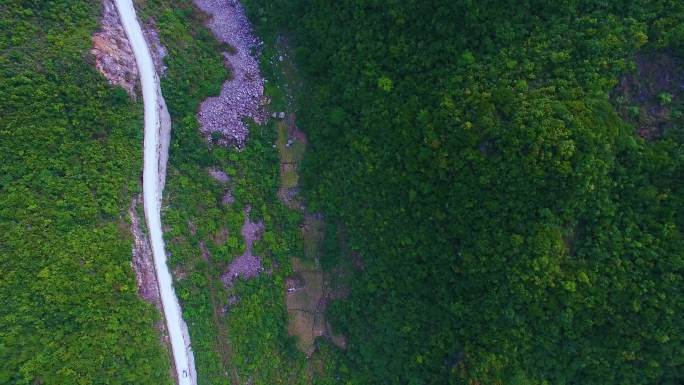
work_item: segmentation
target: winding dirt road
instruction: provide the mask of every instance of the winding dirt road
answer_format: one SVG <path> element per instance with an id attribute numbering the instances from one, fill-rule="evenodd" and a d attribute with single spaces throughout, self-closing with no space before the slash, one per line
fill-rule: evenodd
<path id="1" fill-rule="evenodd" d="M 120 19 L 133 50 L 141 80 L 144 106 L 144 158 L 143 181 L 144 208 L 152 250 L 163 310 L 169 335 L 179 385 L 196 385 L 196 377 L 193 356 L 186 324 L 183 319 L 180 305 L 174 290 L 165 252 L 161 224 L 160 212 L 162 192 L 164 185 L 170 127 L 170 122 L 149 48 L 137 19 L 132 0 L 115 0 Z"/>

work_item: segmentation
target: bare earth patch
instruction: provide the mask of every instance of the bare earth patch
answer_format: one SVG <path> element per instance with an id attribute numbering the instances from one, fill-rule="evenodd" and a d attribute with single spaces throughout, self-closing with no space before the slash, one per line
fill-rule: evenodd
<path id="1" fill-rule="evenodd" d="M 231 206 L 235 201 L 235 199 L 233 195 L 231 190 L 227 190 L 224 194 L 222 198 L 221 203 L 225 206 Z"/>
<path id="2" fill-rule="evenodd" d="M 286 280 L 286 304 L 290 319 L 288 326 L 288 333 L 298 337 L 297 348 L 309 357 L 315 352 L 315 338 L 326 334 L 326 324 L 324 315 L 323 286 L 323 273 L 318 269 L 307 264 L 299 258 L 293 258 L 293 267 L 297 274 Z"/>
<path id="3" fill-rule="evenodd" d="M 93 34 L 91 38 L 93 46 L 90 52 L 95 56 L 95 68 L 108 80 L 110 84 L 124 88 L 131 97 L 135 98 L 135 88 L 137 87 L 139 74 L 134 55 L 132 49 L 121 24 L 117 10 L 113 0 L 102 0 L 103 11 L 100 20 L 100 29 Z M 154 20 L 150 20 L 142 26 L 145 37 L 150 47 L 153 60 L 159 76 L 163 76 L 167 70 L 163 60 L 167 53 L 165 47 L 161 44 Z"/>
<path id="4" fill-rule="evenodd" d="M 216 168 L 209 168 L 208 171 L 209 175 L 215 180 L 220 183 L 228 183 L 231 179 L 229 175 L 223 171 Z"/>
<path id="5" fill-rule="evenodd" d="M 219 133 L 218 144 L 243 147 L 248 136 L 248 128 L 243 120 L 247 118 L 259 123 L 265 122 L 266 115 L 262 107 L 263 103 L 264 81 L 260 73 L 258 61 L 254 54 L 260 47 L 261 43 L 253 34 L 243 7 L 239 1 L 227 0 L 194 0 L 195 5 L 210 16 L 208 26 L 218 40 L 230 46 L 229 52 L 223 52 L 224 58 L 232 73 L 232 78 L 224 83 L 219 96 L 207 98 L 201 105 L 198 115 L 201 132 L 209 141 L 212 137 L 212 133 Z"/>
<path id="6" fill-rule="evenodd" d="M 647 140 L 654 140 L 662 136 L 663 132 L 672 126 L 671 105 L 675 102 L 679 102 L 684 91 L 684 72 L 681 62 L 669 52 L 659 51 L 658 52 L 638 53 L 635 58 L 636 70 L 632 73 L 623 76 L 611 94 L 611 100 L 616 109 L 623 119 L 635 125 L 637 135 Z"/>
<path id="7" fill-rule="evenodd" d="M 141 230 L 140 223 L 136 209 L 138 203 L 143 203 L 139 195 L 132 199 L 128 212 L 131 223 L 131 230 L 134 240 L 131 264 L 135 273 L 139 296 L 146 301 L 154 305 L 157 309 L 161 310 L 161 303 L 159 291 L 152 254 L 148 238 Z"/>
<path id="8" fill-rule="evenodd" d="M 252 222 L 249 217 L 249 213 L 251 209 L 248 205 L 244 211 L 245 217 L 241 232 L 245 242 L 245 250 L 243 254 L 232 261 L 228 267 L 227 271 L 220 277 L 226 287 L 232 286 L 233 281 L 238 278 L 247 279 L 255 277 L 263 271 L 261 260 L 258 256 L 253 255 L 253 246 L 254 242 L 260 239 L 263 234 L 264 229 L 264 225 L 262 221 Z"/>
<path id="9" fill-rule="evenodd" d="M 131 97 L 135 97 L 135 90 L 139 74 L 133 52 L 119 19 L 118 12 L 112 0 L 102 0 L 103 12 L 100 21 L 101 28 L 93 34 L 92 39 L 93 47 L 90 52 L 95 56 L 95 65 L 99 72 L 113 85 L 120 86 L 125 89 Z"/>
<path id="10" fill-rule="evenodd" d="M 230 183 L 232 179 L 227 173 L 217 168 L 213 167 L 208 169 L 208 173 L 214 180 L 221 184 L 225 185 L 225 189 L 221 202 L 224 206 L 231 206 L 235 201 L 232 190 L 232 187 Z"/>

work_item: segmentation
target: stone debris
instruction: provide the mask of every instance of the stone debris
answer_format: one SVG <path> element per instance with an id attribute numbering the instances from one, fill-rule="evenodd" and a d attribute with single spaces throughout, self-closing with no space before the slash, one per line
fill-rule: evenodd
<path id="1" fill-rule="evenodd" d="M 233 281 L 238 278 L 247 279 L 255 277 L 263 271 L 261 260 L 258 256 L 253 255 L 253 243 L 261 238 L 264 230 L 264 225 L 262 221 L 252 222 L 249 217 L 249 213 L 252 207 L 247 206 L 244 211 L 245 217 L 241 232 L 245 242 L 245 252 L 240 256 L 234 259 L 228 267 L 227 271 L 223 274 L 221 278 L 226 287 L 232 286 Z"/>
<path id="2" fill-rule="evenodd" d="M 239 148 L 243 147 L 247 139 L 249 131 L 244 119 L 251 119 L 260 124 L 265 123 L 266 117 L 263 106 L 264 80 L 260 73 L 258 61 L 254 52 L 258 52 L 262 44 L 253 34 L 243 7 L 238 0 L 194 0 L 195 5 L 210 16 L 208 26 L 218 40 L 234 48 L 234 52 L 223 52 L 224 57 L 232 73 L 232 78 L 224 83 L 219 96 L 207 98 L 201 105 L 198 115 L 201 132 L 208 141 L 212 138 L 212 133 L 219 133 L 217 140 L 218 144 L 235 146 Z"/>
<path id="3" fill-rule="evenodd" d="M 155 65 L 158 76 L 162 77 L 166 75 L 167 68 L 164 63 L 163 60 L 168 54 L 167 50 L 161 43 L 157 30 L 155 21 L 151 19 L 142 26 L 144 35 L 150 49 L 154 65 Z"/>
<path id="4" fill-rule="evenodd" d="M 130 229 L 134 240 L 132 251 L 132 259 L 131 264 L 135 273 L 138 291 L 138 295 L 144 300 L 161 310 L 161 300 L 156 277 L 153 258 L 149 240 L 146 234 L 142 231 L 137 213 L 137 205 L 142 203 L 142 197 L 138 195 L 132 199 L 128 212 L 131 223 Z"/>
<path id="5" fill-rule="evenodd" d="M 271 115 L 271 116 L 273 119 L 277 119 L 281 120 L 285 119 L 286 115 L 286 113 L 282 111 L 280 112 L 273 112 Z"/>
<path id="6" fill-rule="evenodd" d="M 221 201 L 224 206 L 230 206 L 235 203 L 235 198 L 233 195 L 231 190 L 227 190 L 224 194 Z"/>
<path id="7" fill-rule="evenodd" d="M 306 285 L 304 278 L 300 275 L 302 274 L 297 274 L 286 278 L 285 281 L 286 290 L 288 293 L 297 291 L 303 289 Z"/>
<path id="8" fill-rule="evenodd" d="M 231 179 L 229 175 L 223 171 L 215 168 L 209 168 L 208 172 L 212 178 L 221 183 L 226 183 L 230 182 Z"/>
<path id="9" fill-rule="evenodd" d="M 135 98 L 135 89 L 138 83 L 139 75 L 135 58 L 130 44 L 120 21 L 117 9 L 113 0 L 102 0 L 103 10 L 100 22 L 100 29 L 92 35 L 93 48 L 89 51 L 95 56 L 95 65 L 98 71 L 108 80 L 110 84 L 124 88 L 131 97 Z M 154 21 L 150 20 L 147 24 L 142 26 L 145 37 L 151 50 L 153 61 L 159 76 L 163 76 L 166 72 L 166 67 L 162 61 L 167 54 L 167 50 L 161 43 Z"/>
<path id="10" fill-rule="evenodd" d="M 101 28 L 92 35 L 92 39 L 93 47 L 90 52 L 95 56 L 95 65 L 97 69 L 112 85 L 121 86 L 131 97 L 135 97 L 135 89 L 139 76 L 135 58 L 131 47 L 121 24 L 117 10 L 113 0 L 102 0 L 103 12 L 100 21 Z"/>

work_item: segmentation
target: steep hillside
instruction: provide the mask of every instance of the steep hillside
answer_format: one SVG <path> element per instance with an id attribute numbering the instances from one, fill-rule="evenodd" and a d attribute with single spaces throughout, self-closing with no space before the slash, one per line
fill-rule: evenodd
<path id="1" fill-rule="evenodd" d="M 0 304 L 0 384 L 170 384 L 168 359 L 154 325 L 158 317 L 152 306 L 139 299 L 131 263 L 132 241 L 126 212 L 133 194 L 138 191 L 138 176 L 141 168 L 142 116 L 140 105 L 132 101 L 123 89 L 113 88 L 96 71 L 90 49 L 100 10 L 98 4 L 88 1 L 62 1 L 40 2 L 5 1 L 0 7 L 0 221 Z"/>
<path id="2" fill-rule="evenodd" d="M 290 33 L 305 80 L 300 106 L 301 127 L 309 137 L 311 151 L 304 161 L 305 192 L 314 206 L 347 230 L 350 246 L 362 256 L 364 268 L 354 281 L 349 299 L 335 303 L 331 316 L 349 337 L 349 368 L 340 373 L 353 383 L 376 384 L 510 383 L 677 384 L 683 379 L 682 271 L 684 260 L 684 191 L 683 104 L 673 75 L 656 97 L 638 98 L 615 85 L 636 70 L 640 57 L 666 54 L 681 64 L 684 10 L 680 2 L 656 1 L 523 2 L 417 1 L 364 2 L 348 1 L 249 1 L 245 2 L 261 34 L 268 35 L 282 29 Z M 628 118 L 622 110 L 645 116 Z M 659 125 L 645 132 L 642 124 Z M 656 102 L 668 108 L 648 109 Z"/>

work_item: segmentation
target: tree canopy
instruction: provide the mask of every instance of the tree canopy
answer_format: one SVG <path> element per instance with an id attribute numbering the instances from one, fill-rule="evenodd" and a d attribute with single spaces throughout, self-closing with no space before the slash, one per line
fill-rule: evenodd
<path id="1" fill-rule="evenodd" d="M 684 379 L 682 301 L 684 149 L 680 99 L 673 97 L 668 126 L 657 139 L 647 141 L 637 136 L 633 124 L 617 113 L 610 97 L 621 77 L 634 71 L 636 52 L 666 52 L 682 63 L 682 3 L 674 1 L 527 1 L 514 3 L 498 1 L 270 1 L 248 0 L 249 14 L 263 32 L 281 28 L 290 32 L 306 85 L 299 102 L 300 117 L 313 149 L 305 160 L 305 191 L 313 206 L 348 229 L 350 245 L 363 256 L 364 270 L 355 278 L 350 297 L 333 305 L 332 314 L 337 326 L 350 335 L 348 380 L 355 384 L 527 383 L 532 384 L 677 384 Z"/>

